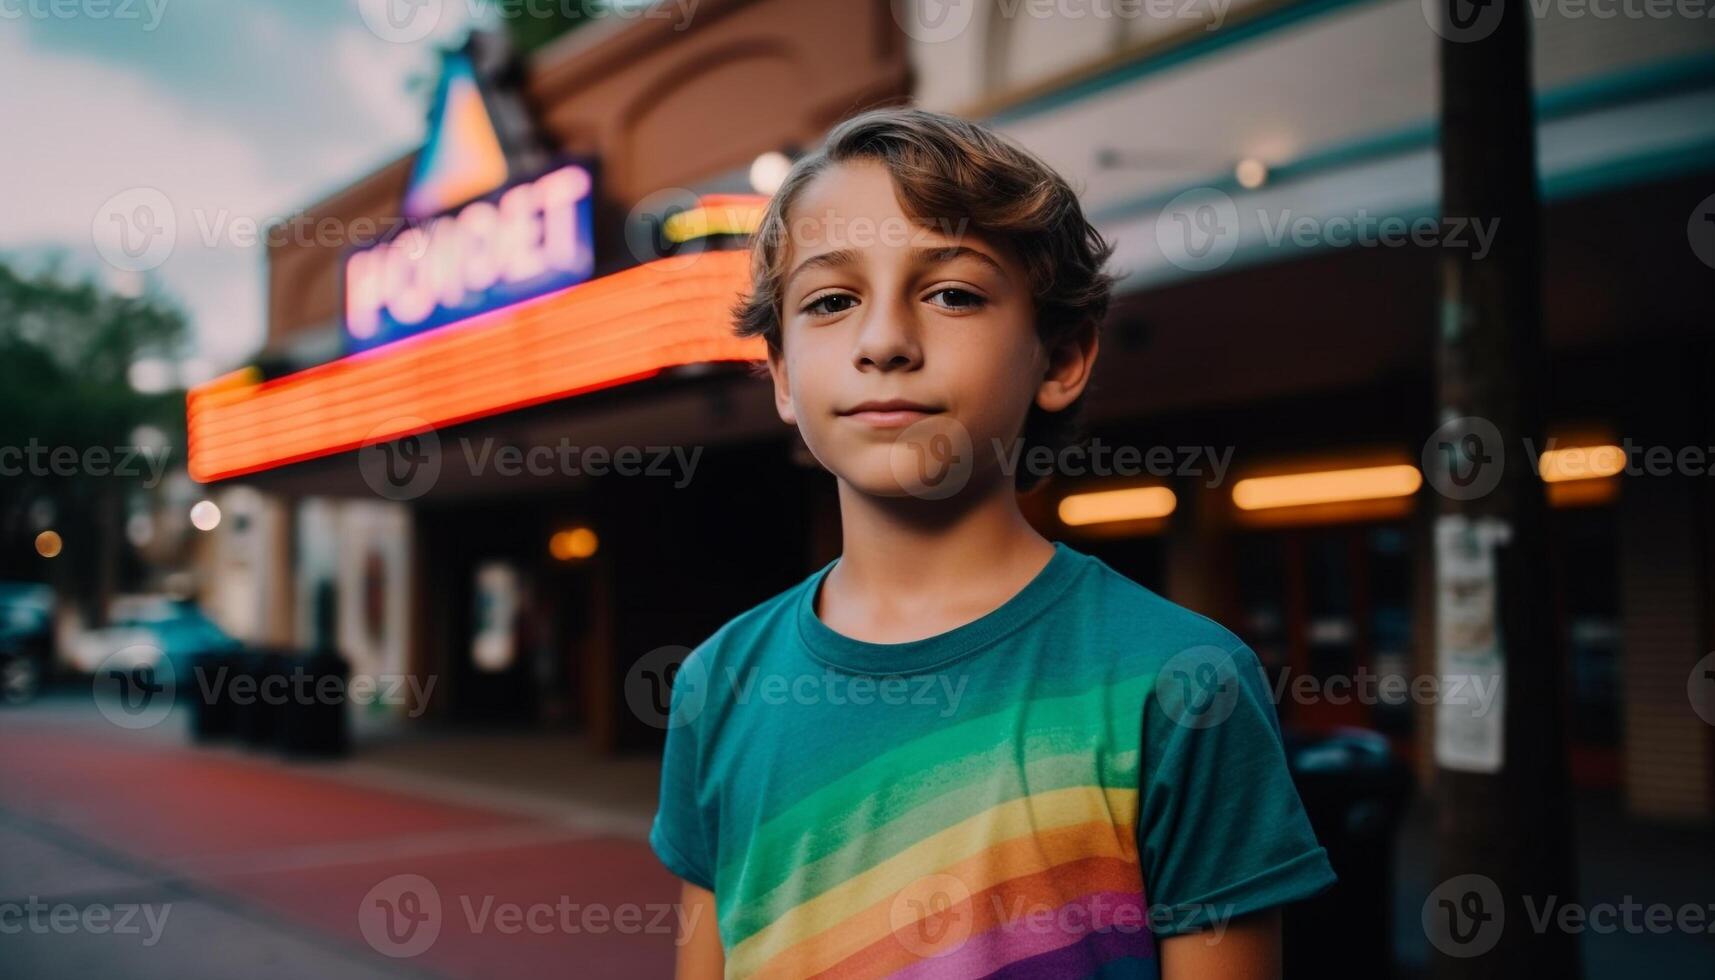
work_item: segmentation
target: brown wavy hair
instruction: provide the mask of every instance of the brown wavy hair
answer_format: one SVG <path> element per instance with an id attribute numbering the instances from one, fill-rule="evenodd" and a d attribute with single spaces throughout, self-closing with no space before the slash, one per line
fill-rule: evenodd
<path id="1" fill-rule="evenodd" d="M 915 108 L 883 108 L 862 113 L 836 125 L 820 148 L 797 161 L 768 205 L 752 243 L 750 293 L 734 310 L 735 332 L 742 337 L 762 336 L 772 354 L 782 352 L 782 295 L 788 257 L 790 209 L 807 185 L 832 165 L 873 160 L 890 171 L 907 215 L 926 226 L 935 215 L 1012 251 L 1027 271 L 1039 338 L 1048 350 L 1098 331 L 1108 309 L 1114 279 L 1102 270 L 1113 248 L 1086 219 L 1076 195 L 1066 181 L 1037 157 L 982 125 L 947 114 Z M 1079 441 L 1083 395 L 1070 406 L 1054 414 L 1032 405 L 1022 433 L 1024 454 L 1043 444 L 1056 452 Z M 1015 473 L 1018 489 L 1029 490 L 1040 481 L 1022 464 Z"/>

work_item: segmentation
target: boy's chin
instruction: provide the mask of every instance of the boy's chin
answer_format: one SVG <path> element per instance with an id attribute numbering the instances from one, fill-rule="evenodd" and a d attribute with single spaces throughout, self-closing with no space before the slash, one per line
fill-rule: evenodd
<path id="1" fill-rule="evenodd" d="M 844 483 L 865 496 L 929 501 L 948 500 L 961 495 L 972 487 L 972 459 L 969 453 L 957 454 L 937 453 L 922 444 L 902 441 L 894 444 L 866 447 L 848 459 L 836 460 L 828 468 Z"/>

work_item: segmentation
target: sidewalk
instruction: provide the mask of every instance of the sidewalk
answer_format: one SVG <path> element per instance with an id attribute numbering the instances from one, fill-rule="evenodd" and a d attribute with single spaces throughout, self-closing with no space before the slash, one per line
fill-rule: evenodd
<path id="1" fill-rule="evenodd" d="M 491 806 L 514 812 L 566 820 L 645 842 L 658 800 L 660 767 L 657 757 L 639 754 L 616 758 L 599 755 L 581 735 L 550 732 L 494 732 L 440 729 L 409 721 L 370 720 L 355 725 L 353 758 L 327 766 L 328 774 L 373 786 L 394 788 L 449 801 Z"/>
<path id="2" fill-rule="evenodd" d="M 1690 905 L 1715 911 L 1715 828 L 1648 821 L 1625 814 L 1621 801 L 1611 795 L 1581 794 L 1574 802 L 1577 904 L 1585 908 L 1630 902 L 1676 909 Z M 1697 933 L 1680 931 L 1644 932 L 1587 928 L 1579 934 L 1584 976 L 1588 980 L 1625 980 L 1642 975 L 1657 980 L 1704 980 L 1715 976 L 1715 931 Z M 1397 843 L 1394 915 L 1397 976 L 1408 979 L 1427 975 L 1430 946 L 1421 921 L 1423 903 L 1436 884 L 1436 844 L 1433 802 L 1419 797 L 1408 812 Z M 1531 923 L 1507 920 L 1505 928 L 1532 928 Z M 1556 902 L 1563 905 L 1568 897 L 1555 895 Z M 1550 896 L 1537 896 L 1538 908 Z M 1715 930 L 1714 912 L 1706 921 Z"/>
<path id="3" fill-rule="evenodd" d="M 652 764 L 593 761 L 569 738 L 364 731 L 354 760 L 298 764 L 238 748 L 190 746 L 181 716 L 136 732 L 109 724 L 84 700 L 67 697 L 0 713 L 0 905 L 44 908 L 29 927 L 6 937 L 6 974 L 24 976 L 123 975 L 185 980 L 234 976 L 360 978 L 389 976 L 476 977 L 577 973 L 594 976 L 667 977 L 672 970 L 678 886 L 641 840 L 653 811 Z M 81 917 L 112 923 L 128 908 L 139 927 L 154 913 L 156 927 L 122 934 Z"/>

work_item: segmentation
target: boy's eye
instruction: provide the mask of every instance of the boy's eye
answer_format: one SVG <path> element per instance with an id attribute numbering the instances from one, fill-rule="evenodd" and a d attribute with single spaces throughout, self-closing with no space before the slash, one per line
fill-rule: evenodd
<path id="1" fill-rule="evenodd" d="M 832 315 L 849 309 L 856 304 L 855 298 L 847 294 L 835 293 L 830 293 L 811 301 L 803 307 L 803 312 L 815 315 Z"/>
<path id="2" fill-rule="evenodd" d="M 954 287 L 946 287 L 933 292 L 929 297 L 932 304 L 951 310 L 966 310 L 978 308 L 983 305 L 985 301 L 983 297 L 970 291 Z"/>

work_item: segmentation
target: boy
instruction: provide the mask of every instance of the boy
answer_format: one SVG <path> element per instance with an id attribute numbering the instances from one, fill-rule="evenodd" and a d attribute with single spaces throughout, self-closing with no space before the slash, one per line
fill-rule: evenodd
<path id="1" fill-rule="evenodd" d="M 1325 888 L 1334 878 L 1288 776 L 1274 713 L 1255 655 L 1230 632 L 1128 580 L 1099 560 L 1043 538 L 1022 517 L 1016 495 L 1035 480 L 1014 465 L 1036 445 L 1063 446 L 1091 374 L 1111 283 L 1101 268 L 1110 251 L 1063 180 L 1038 160 L 975 124 L 922 110 L 883 109 L 838 125 L 821 150 L 799 161 L 771 202 L 755 241 L 753 293 L 737 311 L 738 333 L 765 337 L 777 409 L 838 482 L 843 554 L 801 583 L 731 621 L 689 655 L 675 678 L 653 850 L 685 884 L 680 980 L 726 977 L 1271 977 L 1279 974 L 1279 906 Z"/>

